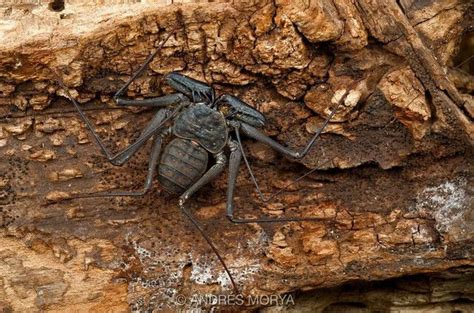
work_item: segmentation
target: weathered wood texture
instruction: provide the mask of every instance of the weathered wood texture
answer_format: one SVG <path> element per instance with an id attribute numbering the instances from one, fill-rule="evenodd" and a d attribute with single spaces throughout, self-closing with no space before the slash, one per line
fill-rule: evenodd
<path id="1" fill-rule="evenodd" d="M 407 276 L 381 281 L 365 282 L 367 281 L 352 282 L 339 287 L 319 289 L 307 292 L 299 293 L 294 299 L 294 304 L 279 306 L 275 305 L 264 308 L 261 312 L 268 313 L 293 312 L 302 313 L 355 313 L 388 312 L 413 313 L 426 312 L 471 312 L 474 289 L 472 282 L 474 278 L 472 268 L 458 268 L 439 273 Z"/>
<path id="2" fill-rule="evenodd" d="M 70 193 L 116 189 L 139 189 L 144 181 L 148 146 L 123 168 L 115 168 L 106 162 L 48 68 L 57 70 L 115 152 L 133 141 L 151 116 L 150 110 L 120 109 L 113 106 L 112 95 L 166 35 L 177 29 L 150 66 L 151 70 L 129 88 L 128 97 L 153 97 L 171 91 L 162 82 L 163 73 L 176 70 L 213 84 L 219 92 L 234 93 L 266 114 L 269 122 L 264 132 L 292 147 L 301 147 L 327 116 L 332 102 L 355 82 L 350 95 L 308 157 L 299 164 L 278 156 L 271 149 L 247 139 L 245 145 L 264 194 L 272 193 L 309 168 L 321 169 L 267 204 L 260 202 L 243 166 L 238 182 L 236 200 L 239 216 L 279 215 L 318 216 L 324 221 L 270 225 L 231 225 L 224 217 L 226 173 L 196 195 L 189 204 L 221 252 L 245 294 L 271 294 L 339 285 L 352 280 L 380 280 L 408 274 L 435 272 L 473 264 L 472 159 L 473 124 L 472 75 L 453 67 L 459 58 L 461 42 L 469 42 L 467 29 L 472 28 L 473 5 L 466 1 L 400 1 L 401 8 L 396 1 L 343 0 L 294 1 L 278 0 L 160 6 L 155 4 L 89 5 L 66 3 L 64 11 L 54 12 L 48 5 L 1 8 L 0 45 L 0 173 L 0 308 L 16 310 L 89 310 L 126 311 L 130 308 L 173 308 L 176 294 L 231 293 L 229 282 L 215 256 L 176 207 L 177 200 L 156 186 L 151 193 L 139 199 L 81 199 L 59 202 L 51 201 Z"/>

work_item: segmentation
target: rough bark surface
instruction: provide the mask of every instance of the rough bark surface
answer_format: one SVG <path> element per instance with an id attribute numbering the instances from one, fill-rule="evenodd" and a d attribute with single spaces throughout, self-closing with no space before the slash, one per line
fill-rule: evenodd
<path id="1" fill-rule="evenodd" d="M 472 194 L 473 124 L 472 75 L 454 66 L 472 25 L 473 4 L 465 1 L 410 1 L 328 0 L 308 1 L 264 0 L 159 6 L 155 3 L 90 6 L 71 1 L 62 8 L 49 4 L 0 7 L 0 124 L 0 189 L 0 310 L 76 310 L 117 311 L 176 308 L 176 295 L 232 293 L 229 282 L 217 258 L 177 208 L 177 199 L 157 187 L 141 198 L 59 200 L 76 193 L 116 189 L 140 189 L 145 178 L 149 145 L 121 169 L 107 163 L 49 69 L 57 71 L 115 152 L 133 142 L 153 114 L 150 110 L 116 108 L 111 97 L 168 33 L 176 31 L 150 65 L 150 70 L 128 89 L 129 98 L 154 97 L 171 91 L 162 81 L 163 74 L 176 70 L 214 85 L 218 92 L 235 94 L 266 114 L 269 122 L 264 132 L 291 147 L 302 147 L 330 112 L 330 107 L 349 88 L 348 98 L 308 156 L 299 163 L 283 158 L 264 145 L 246 139 L 245 147 L 265 195 L 271 194 L 311 168 L 318 170 L 268 203 L 261 203 L 243 165 L 239 176 L 235 202 L 239 216 L 318 216 L 322 221 L 265 225 L 232 225 L 225 217 L 226 173 L 194 196 L 189 205 L 224 257 L 244 295 L 282 294 L 299 290 L 333 287 L 356 280 L 374 281 L 412 274 L 439 272 L 452 268 L 470 268 L 474 262 Z M 473 300 L 472 291 L 467 289 L 453 296 Z M 327 296 L 326 307 L 337 300 Z"/>

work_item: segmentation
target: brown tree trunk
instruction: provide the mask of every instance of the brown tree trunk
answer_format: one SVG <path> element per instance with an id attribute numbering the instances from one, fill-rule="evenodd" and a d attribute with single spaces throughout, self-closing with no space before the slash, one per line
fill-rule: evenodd
<path id="1" fill-rule="evenodd" d="M 153 3 L 84 5 L 77 1 L 0 7 L 0 118 L 0 174 L 0 308 L 5 311 L 72 310 L 118 311 L 186 308 L 195 294 L 230 294 L 232 290 L 223 268 L 204 241 L 178 209 L 176 198 L 157 187 L 141 198 L 59 200 L 78 193 L 117 189 L 141 189 L 146 173 L 149 145 L 121 169 L 113 167 L 106 161 L 50 70 L 57 71 L 115 152 L 131 143 L 154 114 L 152 110 L 116 108 L 112 96 L 164 37 L 175 32 L 150 65 L 150 70 L 129 87 L 127 96 L 134 98 L 157 96 L 171 92 L 161 79 L 166 72 L 179 71 L 213 85 L 218 93 L 233 93 L 267 115 L 266 134 L 293 148 L 301 148 L 329 114 L 331 105 L 349 88 L 348 97 L 310 153 L 300 163 L 282 157 L 265 145 L 246 139 L 244 145 L 264 194 L 268 196 L 310 169 L 319 169 L 267 203 L 262 203 L 242 163 L 235 198 L 237 216 L 308 216 L 321 218 L 318 222 L 234 225 L 225 218 L 226 173 L 194 195 L 188 204 L 220 251 L 245 296 L 269 295 L 336 286 L 356 280 L 370 281 L 463 268 L 468 273 L 474 263 L 472 183 L 473 103 L 472 63 L 463 50 L 472 51 L 473 4 L 465 1 L 323 0 L 311 1 L 265 0 L 168 5 Z M 472 297 L 473 291 L 461 283 L 451 299 Z M 317 307 L 321 310 L 337 300 L 330 296 Z M 177 306 L 177 294 L 186 297 L 187 306 Z"/>

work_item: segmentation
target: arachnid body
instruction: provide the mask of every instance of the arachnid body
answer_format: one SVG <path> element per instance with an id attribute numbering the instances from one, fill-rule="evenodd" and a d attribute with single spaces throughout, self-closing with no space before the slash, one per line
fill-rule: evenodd
<path id="1" fill-rule="evenodd" d="M 115 95 L 117 106 L 145 106 L 159 109 L 135 142 L 117 154 L 111 154 L 97 134 L 89 120 L 59 78 L 59 83 L 63 87 L 103 152 L 113 165 L 123 165 L 151 138 L 153 142 L 149 160 L 147 175 L 143 190 L 138 192 L 122 191 L 78 195 L 74 198 L 117 196 L 143 196 L 150 188 L 156 171 L 159 184 L 168 191 L 179 195 L 179 207 L 201 233 L 218 257 L 230 278 L 233 286 L 237 289 L 233 279 L 218 251 L 189 211 L 184 206 L 185 202 L 202 187 L 216 178 L 228 166 L 229 170 L 228 177 L 226 215 L 232 223 L 279 222 L 309 220 L 314 218 L 282 218 L 274 219 L 268 218 L 242 219 L 235 217 L 233 200 L 237 177 L 242 157 L 249 166 L 242 147 L 241 134 L 266 144 L 287 157 L 298 159 L 306 155 L 337 109 L 337 105 L 333 110 L 321 128 L 309 141 L 301 151 L 296 151 L 284 146 L 267 136 L 258 129 L 265 125 L 266 120 L 263 114 L 235 96 L 227 94 L 216 96 L 214 89 L 207 84 L 176 72 L 165 75 L 165 82 L 177 92 L 164 96 L 141 100 L 121 98 L 122 94 L 130 84 L 146 67 L 166 40 L 165 40 L 121 89 Z M 170 136 L 174 137 L 163 147 L 164 139 Z M 213 162 L 212 166 L 208 166 L 208 162 Z"/>

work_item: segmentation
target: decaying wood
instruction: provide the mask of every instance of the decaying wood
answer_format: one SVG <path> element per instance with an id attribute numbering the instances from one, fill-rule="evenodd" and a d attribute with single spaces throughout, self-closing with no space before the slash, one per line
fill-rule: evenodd
<path id="1" fill-rule="evenodd" d="M 239 177 L 235 201 L 239 216 L 317 216 L 324 221 L 268 225 L 233 225 L 224 218 L 226 173 L 195 196 L 190 205 L 221 252 L 245 295 L 281 294 L 298 290 L 333 287 L 355 280 L 380 280 L 411 274 L 429 273 L 473 265 L 472 162 L 473 157 L 472 90 L 471 75 L 453 67 L 461 40 L 471 26 L 473 5 L 464 1 L 358 1 L 326 0 L 310 1 L 264 0 L 160 6 L 153 4 L 135 4 L 91 6 L 66 2 L 65 9 L 57 12 L 47 5 L 0 8 L 4 19 L 0 27 L 0 151 L 3 160 L 0 164 L 0 310 L 74 310 L 121 311 L 150 308 L 174 309 L 176 295 L 232 293 L 227 277 L 216 257 L 176 207 L 176 198 L 157 188 L 142 198 L 59 200 L 78 192 L 141 188 L 145 175 L 148 146 L 123 168 L 115 168 L 106 162 L 49 69 L 58 71 L 76 99 L 81 102 L 110 147 L 117 151 L 132 142 L 153 114 L 148 110 L 115 108 L 112 95 L 167 34 L 177 30 L 150 65 L 150 71 L 130 87 L 127 96 L 137 98 L 161 95 L 171 91 L 162 81 L 163 74 L 176 70 L 214 85 L 218 92 L 234 93 L 266 114 L 269 122 L 264 132 L 292 147 L 301 147 L 330 112 L 330 106 L 355 82 L 359 80 L 317 144 L 301 164 L 285 159 L 264 145 L 246 139 L 246 148 L 265 194 L 271 194 L 311 167 L 319 170 L 267 204 L 260 202 L 243 166 Z"/>
<path id="2" fill-rule="evenodd" d="M 459 268 L 440 273 L 434 273 L 427 275 L 415 275 L 381 281 L 363 282 L 352 282 L 340 287 L 321 289 L 299 294 L 295 299 L 295 303 L 283 306 L 272 306 L 262 309 L 263 313 L 292 312 L 312 312 L 316 313 L 337 312 L 351 313 L 364 312 L 456 312 L 472 312 L 472 300 L 474 292 L 472 269 Z"/>

